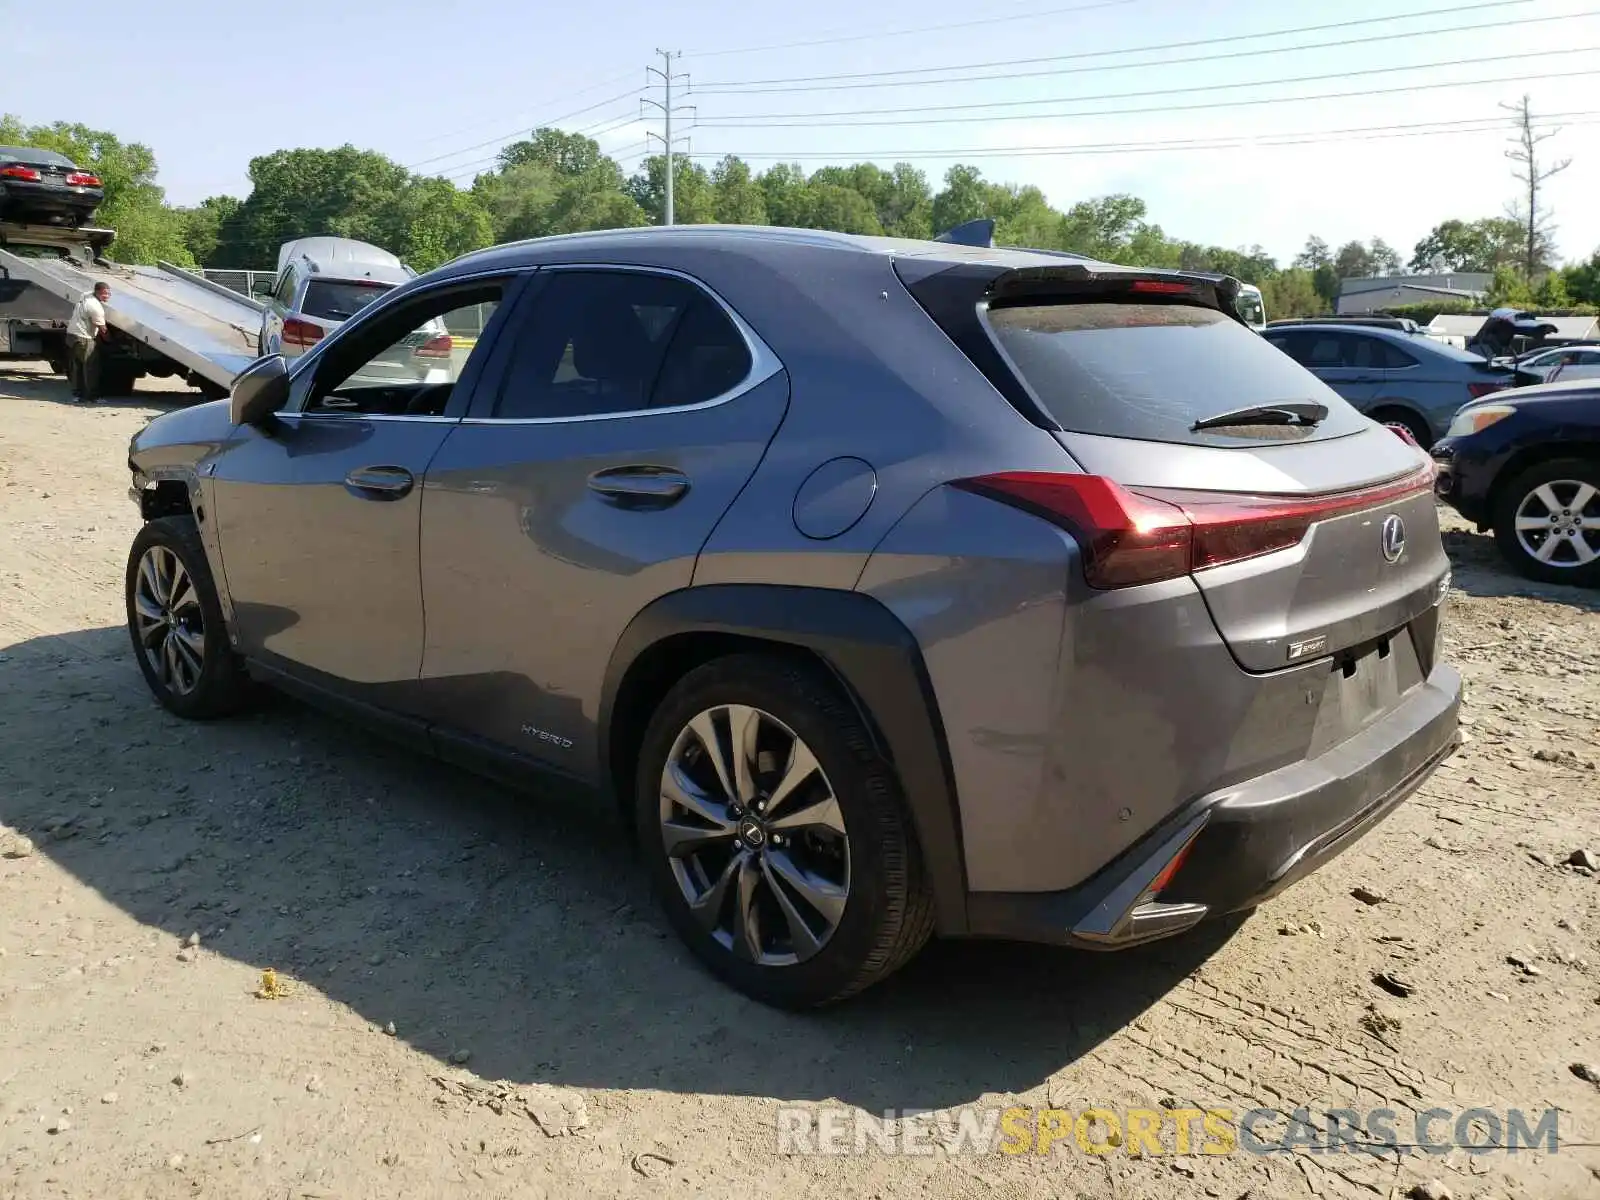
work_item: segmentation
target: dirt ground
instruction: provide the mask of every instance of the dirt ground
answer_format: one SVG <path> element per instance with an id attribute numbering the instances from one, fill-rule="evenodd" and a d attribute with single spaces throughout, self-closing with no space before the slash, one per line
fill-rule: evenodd
<path id="1" fill-rule="evenodd" d="M 740 998 L 698 971 L 658 918 L 612 819 L 572 801 L 515 796 L 283 700 L 224 724 L 184 725 L 151 702 L 129 654 L 120 589 L 136 521 L 124 463 L 127 438 L 158 410 L 197 398 L 156 391 L 77 410 L 62 384 L 30 369 L 0 366 L 0 1109 L 0 1197 L 450 1197 L 683 1196 L 1176 1197 L 1401 1196 L 1433 1179 L 1458 1198 L 1600 1195 L 1600 1088 L 1571 1069 L 1600 1061 L 1600 879 L 1564 860 L 1600 839 L 1600 595 L 1528 585 L 1501 569 L 1489 540 L 1452 522 L 1447 537 L 1457 573 L 1446 619 L 1446 654 L 1467 676 L 1470 744 L 1395 815 L 1329 867 L 1242 921 L 1120 957 L 997 944 L 937 944 L 887 985 L 821 1015 L 781 1015 Z M 859 1110 L 1150 1107 L 1396 1110 L 1405 1142 L 1417 1111 L 1473 1109 L 1559 1110 L 1559 1152 L 1171 1155 L 1087 1154 L 1068 1141 L 1050 1156 L 968 1152 L 781 1154 L 774 1128 L 786 1104 Z M 1397 997 L 1372 980 L 1385 971 L 1414 989 Z M 269 966 L 288 994 L 257 998 Z"/>

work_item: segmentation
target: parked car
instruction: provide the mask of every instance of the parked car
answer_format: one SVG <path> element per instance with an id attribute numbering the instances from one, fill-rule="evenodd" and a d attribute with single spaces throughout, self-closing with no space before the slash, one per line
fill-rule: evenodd
<path id="1" fill-rule="evenodd" d="M 1446 345 L 1421 333 L 1373 325 L 1326 322 L 1267 328 L 1266 339 L 1312 372 L 1358 410 L 1380 422 L 1405 427 L 1420 446 L 1427 448 L 1448 428 L 1456 412 L 1467 403 L 1516 384 L 1537 381 L 1535 376 L 1519 376 L 1514 367 L 1490 362 L 1473 353 Z"/>
<path id="2" fill-rule="evenodd" d="M 1431 451 L 1437 465 L 1436 489 L 1439 497 L 1483 531 L 1492 530 L 1501 555 L 1523 575 L 1545 582 L 1600 586 L 1600 376 L 1521 388 L 1461 409 L 1446 436 Z"/>
<path id="3" fill-rule="evenodd" d="M 104 199 L 101 178 L 80 168 L 64 155 L 46 149 L 0 146 L 0 219 L 9 222 L 64 225 L 76 227 L 86 223 Z"/>
<path id="4" fill-rule="evenodd" d="M 369 304 L 416 274 L 391 253 L 373 245 L 351 239 L 319 236 L 294 240 L 279 248 L 279 276 L 268 300 L 258 341 L 258 353 L 299 357 Z M 452 359 L 454 344 L 446 327 L 437 320 L 414 330 L 409 341 L 394 346 L 389 354 L 366 365 L 368 377 L 378 383 L 396 380 L 427 380 L 432 372 L 438 382 Z"/>
<path id="5" fill-rule="evenodd" d="M 268 355 L 240 374 L 230 401 L 161 415 L 132 440 L 133 488 L 145 520 L 127 562 L 127 615 L 136 660 L 155 698 L 181 717 L 215 718 L 247 701 L 247 679 L 265 680 L 391 730 L 453 761 L 509 776 L 550 771 L 616 800 L 678 933 L 716 974 L 764 1001 L 800 1007 L 839 999 L 896 970 L 934 931 L 1115 949 L 1182 932 L 1209 915 L 1247 910 L 1329 860 L 1401 802 L 1457 744 L 1458 675 L 1439 660 L 1439 608 L 1448 580 L 1427 456 L 1359 413 L 1242 323 L 1231 279 L 1125 268 L 1019 251 L 792 230 L 686 226 L 553 237 L 476 252 L 385 293 L 295 361 Z M 448 384 L 367 385 L 362 372 L 419 327 L 480 305 L 494 312 Z"/>
<path id="6" fill-rule="evenodd" d="M 1536 376 L 1542 381 L 1550 381 L 1553 371 L 1564 365 L 1600 366 L 1600 345 L 1577 344 L 1537 351 L 1514 360 L 1516 369 L 1526 374 Z"/>

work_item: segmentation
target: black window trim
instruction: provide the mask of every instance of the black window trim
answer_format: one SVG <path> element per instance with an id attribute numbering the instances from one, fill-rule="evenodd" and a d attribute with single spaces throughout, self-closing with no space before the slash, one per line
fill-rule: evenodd
<path id="1" fill-rule="evenodd" d="M 539 264 L 541 277 L 566 272 L 606 272 L 664 276 L 684 281 L 712 300 L 730 321 L 745 343 L 751 358 L 751 367 L 741 382 L 717 396 L 695 403 L 597 413 L 541 417 L 508 417 L 469 414 L 460 420 L 463 425 L 551 425 L 645 417 L 709 409 L 729 402 L 749 392 L 784 369 L 782 362 L 735 309 L 704 281 L 682 271 L 654 266 L 617 263 L 562 262 Z M 500 364 L 501 383 L 509 363 Z M 487 389 L 497 394 L 499 388 Z"/>

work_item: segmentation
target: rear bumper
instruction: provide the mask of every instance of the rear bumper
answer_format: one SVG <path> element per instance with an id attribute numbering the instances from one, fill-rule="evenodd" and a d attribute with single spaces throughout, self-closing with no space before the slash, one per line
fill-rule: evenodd
<path id="1" fill-rule="evenodd" d="M 1084 884 L 1068 891 L 1051 893 L 974 893 L 968 896 L 970 934 L 1114 950 L 1187 930 L 1205 917 L 1247 909 L 1275 895 L 1328 862 L 1386 817 L 1458 746 L 1459 674 L 1443 663 L 1399 705 L 1363 731 L 1316 758 L 1291 765 L 1195 800 Z M 1186 846 L 1183 862 L 1155 894 L 1151 885 Z"/>

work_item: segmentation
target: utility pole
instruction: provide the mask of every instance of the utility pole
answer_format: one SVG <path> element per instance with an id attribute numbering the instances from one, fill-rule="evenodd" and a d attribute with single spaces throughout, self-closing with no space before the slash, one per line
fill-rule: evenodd
<path id="1" fill-rule="evenodd" d="M 1518 166 L 1513 169 L 1513 177 L 1526 188 L 1526 211 L 1518 212 L 1514 206 L 1510 215 L 1522 221 L 1525 233 L 1524 264 L 1526 279 L 1531 286 L 1543 250 L 1551 232 L 1548 213 L 1540 208 L 1539 192 L 1543 182 L 1570 166 L 1571 158 L 1560 160 L 1541 169 L 1537 152 L 1539 145 L 1561 132 L 1559 128 L 1536 134 L 1529 96 L 1525 95 L 1516 105 L 1501 104 L 1502 108 L 1513 114 L 1518 129 L 1512 140 L 1512 148 L 1506 151 L 1506 157 Z"/>
<path id="2" fill-rule="evenodd" d="M 659 101 L 647 98 L 641 99 L 641 107 L 648 105 L 662 112 L 664 120 L 664 134 L 647 133 L 647 138 L 658 138 L 664 145 L 665 168 L 664 225 L 675 224 L 674 183 L 675 185 L 673 119 L 675 111 L 694 111 L 692 106 L 675 110 L 673 102 L 673 87 L 675 82 L 688 82 L 689 77 L 685 74 L 674 75 L 672 67 L 674 58 L 681 58 L 681 52 L 657 49 L 663 60 L 663 68 L 647 67 L 647 74 L 660 78 L 664 90 L 663 99 Z"/>

